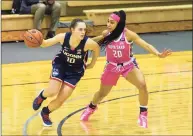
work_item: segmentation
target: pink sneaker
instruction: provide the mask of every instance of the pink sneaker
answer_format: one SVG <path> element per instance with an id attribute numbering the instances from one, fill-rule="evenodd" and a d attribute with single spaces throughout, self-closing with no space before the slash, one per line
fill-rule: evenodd
<path id="1" fill-rule="evenodd" d="M 87 107 L 82 114 L 80 120 L 84 121 L 88 121 L 89 118 L 91 114 L 95 113 L 94 112 L 97 108 L 97 107 L 94 109 L 93 109 L 88 106 Z"/>
<path id="2" fill-rule="evenodd" d="M 142 128 L 147 128 L 148 126 L 147 120 L 147 116 L 148 112 L 146 110 L 145 112 L 141 112 L 140 116 L 139 114 L 138 122 L 139 126 L 144 127 Z"/>

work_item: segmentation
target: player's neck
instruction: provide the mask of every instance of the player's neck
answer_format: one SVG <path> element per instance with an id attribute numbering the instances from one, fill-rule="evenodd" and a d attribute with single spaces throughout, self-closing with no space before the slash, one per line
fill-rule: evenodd
<path id="1" fill-rule="evenodd" d="M 71 35 L 69 43 L 70 43 L 70 46 L 74 47 L 78 46 L 81 41 L 81 40 L 76 38 L 75 36 Z"/>

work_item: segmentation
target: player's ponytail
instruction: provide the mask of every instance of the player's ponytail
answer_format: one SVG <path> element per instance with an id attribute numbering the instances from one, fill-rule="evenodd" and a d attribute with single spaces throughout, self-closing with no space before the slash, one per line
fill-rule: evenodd
<path id="1" fill-rule="evenodd" d="M 118 11 L 120 12 L 115 12 L 111 13 L 114 14 L 118 16 L 119 18 L 120 16 L 120 19 L 116 27 L 112 32 L 112 33 L 107 36 L 103 39 L 98 42 L 98 44 L 102 47 L 100 48 L 105 48 L 107 44 L 108 44 L 119 37 L 123 31 L 125 27 L 126 21 L 126 15 L 124 11 L 122 10 Z"/>

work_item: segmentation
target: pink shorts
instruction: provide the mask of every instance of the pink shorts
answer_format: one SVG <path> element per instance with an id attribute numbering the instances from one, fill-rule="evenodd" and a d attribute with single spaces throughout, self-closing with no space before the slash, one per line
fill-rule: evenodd
<path id="1" fill-rule="evenodd" d="M 129 74 L 128 73 L 132 71 L 135 66 L 137 66 L 138 67 L 136 63 L 137 62 L 131 62 L 131 63 L 125 66 L 121 66 L 121 68 L 117 69 L 117 66 L 114 65 L 109 63 L 106 64 L 104 71 L 102 75 L 101 80 L 102 84 L 107 85 L 114 85 L 114 86 L 116 85 L 118 80 L 121 74 L 124 78 L 125 77 Z"/>

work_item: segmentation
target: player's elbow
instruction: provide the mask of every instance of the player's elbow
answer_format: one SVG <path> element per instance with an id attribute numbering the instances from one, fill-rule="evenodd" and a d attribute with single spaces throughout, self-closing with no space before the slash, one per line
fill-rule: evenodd
<path id="1" fill-rule="evenodd" d="M 94 51 L 97 57 L 98 57 L 100 53 L 100 49 L 99 46 L 97 46 Z"/>

